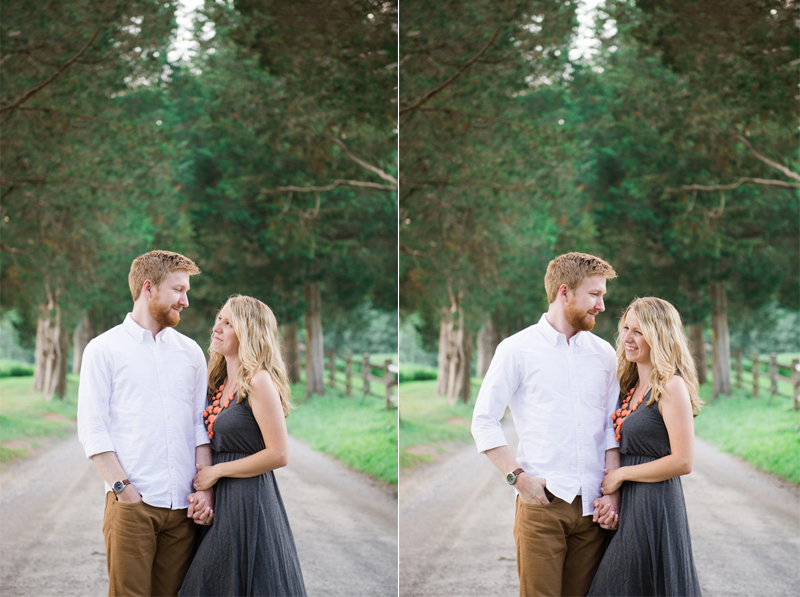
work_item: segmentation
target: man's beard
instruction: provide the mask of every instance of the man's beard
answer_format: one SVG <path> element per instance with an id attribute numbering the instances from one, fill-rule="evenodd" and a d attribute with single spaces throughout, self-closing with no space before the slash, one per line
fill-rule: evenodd
<path id="1" fill-rule="evenodd" d="M 179 313 L 173 310 L 171 305 L 166 305 L 158 300 L 158 293 L 153 298 L 148 307 L 150 314 L 159 326 L 163 328 L 174 327 L 179 323 L 180 319 Z"/>
<path id="2" fill-rule="evenodd" d="M 588 317 L 588 311 L 581 310 L 575 306 L 574 299 L 565 306 L 564 314 L 567 321 L 576 331 L 591 331 L 595 324 L 595 317 Z"/>

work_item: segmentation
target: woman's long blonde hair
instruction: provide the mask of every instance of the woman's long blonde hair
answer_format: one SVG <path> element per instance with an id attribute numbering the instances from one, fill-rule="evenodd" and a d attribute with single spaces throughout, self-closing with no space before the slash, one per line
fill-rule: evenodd
<path id="1" fill-rule="evenodd" d="M 250 383 L 255 373 L 262 369 L 268 371 L 277 388 L 285 416 L 287 417 L 292 407 L 290 400 L 291 391 L 278 337 L 277 321 L 271 309 L 265 304 L 257 299 L 248 296 L 232 295 L 225 304 L 230 305 L 233 328 L 239 342 L 238 355 L 240 363 L 236 376 L 238 392 L 237 403 L 242 401 L 250 392 Z M 208 384 L 209 395 L 214 395 L 227 376 L 225 357 L 209 347 Z"/>
<path id="2" fill-rule="evenodd" d="M 631 309 L 636 316 L 643 336 L 650 348 L 650 360 L 653 368 L 647 383 L 652 389 L 648 406 L 658 401 L 664 393 L 666 383 L 675 375 L 681 376 L 686 384 L 695 416 L 699 413 L 703 403 L 698 394 L 699 386 L 697 378 L 695 363 L 686 338 L 680 316 L 674 306 L 665 300 L 654 297 L 636 298 L 624 312 L 618 325 L 617 347 L 618 375 L 621 391 L 623 395 L 639 381 L 637 364 L 626 360 L 625 349 L 621 339 L 626 317 Z"/>

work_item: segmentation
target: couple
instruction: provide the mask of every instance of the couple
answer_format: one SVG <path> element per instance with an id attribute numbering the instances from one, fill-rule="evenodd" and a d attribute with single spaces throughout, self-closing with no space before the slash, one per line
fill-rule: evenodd
<path id="1" fill-rule="evenodd" d="M 256 298 L 232 296 L 221 309 L 214 324 L 208 368 L 199 345 L 174 330 L 187 303 L 190 277 L 200 273 L 195 263 L 181 254 L 154 250 L 133 260 L 128 279 L 135 305 L 122 324 L 91 340 L 84 352 L 79 392 L 78 417 L 79 440 L 105 481 L 107 491 L 103 524 L 109 579 L 109 595 L 306 595 L 292 534 L 272 470 L 287 465 L 288 442 L 285 419 L 289 411 L 290 390 L 278 340 L 276 320 L 271 310 Z"/>
<path id="2" fill-rule="evenodd" d="M 550 307 L 538 323 L 500 342 L 475 404 L 472 431 L 478 448 L 501 471 L 517 493 L 514 531 L 521 596 L 701 595 L 691 548 L 686 510 L 679 476 L 691 472 L 694 456 L 693 416 L 700 409 L 696 371 L 677 310 L 666 301 L 650 297 L 633 300 L 620 320 L 617 351 L 592 333 L 596 315 L 603 311 L 606 280 L 617 277 L 613 268 L 599 257 L 572 252 L 551 260 L 544 279 Z M 509 449 L 499 422 L 509 406 L 520 441 L 515 459 Z M 617 530 L 607 547 L 607 530 Z"/>

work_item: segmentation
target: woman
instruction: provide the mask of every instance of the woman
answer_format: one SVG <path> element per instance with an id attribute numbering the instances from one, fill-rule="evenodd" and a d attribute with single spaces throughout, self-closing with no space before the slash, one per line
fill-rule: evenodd
<path id="1" fill-rule="evenodd" d="M 617 354 L 622 406 L 614 416 L 617 438 L 620 443 L 621 467 L 607 472 L 601 487 L 602 494 L 609 494 L 621 488 L 621 504 L 618 529 L 602 561 L 590 590 L 589 595 L 615 596 L 674 595 L 693 596 L 701 594 L 693 559 L 686 511 L 680 476 L 691 472 L 694 458 L 694 433 L 693 418 L 701 407 L 694 361 L 688 347 L 679 314 L 671 304 L 658 298 L 647 297 L 634 300 L 620 321 Z"/>
<path id="2" fill-rule="evenodd" d="M 238 295 L 230 298 L 218 314 L 210 349 L 208 383 L 210 404 L 204 415 L 213 453 L 213 466 L 199 467 L 194 480 L 196 490 L 215 489 L 214 521 L 201 543 L 179 593 L 183 596 L 218 595 L 305 595 L 305 589 L 292 534 L 274 475 L 272 471 L 287 464 L 288 440 L 285 420 L 290 408 L 290 390 L 278 339 L 276 320 L 270 308 L 256 299 Z"/>

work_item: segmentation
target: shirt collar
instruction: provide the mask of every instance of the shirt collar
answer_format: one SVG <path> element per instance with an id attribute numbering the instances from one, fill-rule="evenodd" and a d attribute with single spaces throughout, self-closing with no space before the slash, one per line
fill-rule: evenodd
<path id="1" fill-rule="evenodd" d="M 149 336 L 153 336 L 150 331 L 142 327 L 132 319 L 132 313 L 128 313 L 123 323 L 123 327 L 134 337 L 139 344 Z M 172 328 L 163 328 L 155 337 L 156 341 L 168 342 Z"/>
<path id="2" fill-rule="evenodd" d="M 554 328 L 546 318 L 546 313 L 544 313 L 539 320 L 539 328 L 549 343 L 554 347 L 557 345 L 559 337 L 563 338 L 565 344 L 567 344 L 565 335 Z M 582 331 L 577 333 L 572 337 L 572 341 L 578 346 L 581 346 L 583 337 L 585 335 Z"/>

